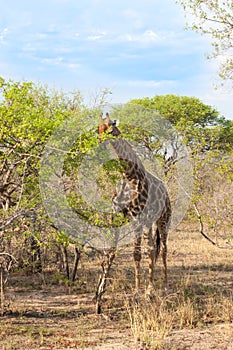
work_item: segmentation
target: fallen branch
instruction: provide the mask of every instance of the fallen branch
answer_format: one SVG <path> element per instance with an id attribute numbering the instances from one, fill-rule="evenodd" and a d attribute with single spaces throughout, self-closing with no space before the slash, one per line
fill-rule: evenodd
<path id="1" fill-rule="evenodd" d="M 220 245 L 216 242 L 211 239 L 208 235 L 204 233 L 204 226 L 203 222 L 202 217 L 196 205 L 197 204 L 193 204 L 194 208 L 198 218 L 199 222 L 199 231 L 203 237 L 213 244 L 215 246 L 218 248 L 223 249 L 233 249 L 233 246 L 231 244 L 227 243 L 226 243 L 227 245 L 226 246 L 222 246 Z"/>

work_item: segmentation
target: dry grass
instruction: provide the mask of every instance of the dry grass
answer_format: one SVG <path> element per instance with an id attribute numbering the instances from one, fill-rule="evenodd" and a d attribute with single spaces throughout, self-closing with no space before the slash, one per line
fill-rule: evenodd
<path id="1" fill-rule="evenodd" d="M 6 316 L 0 317 L 0 350 L 23 349 L 125 349 L 179 350 L 192 349 L 208 349 L 212 348 L 230 350 L 233 333 L 233 304 L 232 251 L 218 249 L 200 237 L 197 229 L 184 226 L 169 236 L 169 283 L 165 291 L 162 282 L 162 265 L 159 260 L 156 270 L 157 275 L 156 290 L 150 300 L 144 298 L 144 287 L 136 299 L 133 294 L 134 276 L 132 251 L 130 247 L 123 248 L 119 251 L 114 264 L 104 305 L 104 316 L 99 316 L 94 315 L 95 308 L 92 299 L 98 277 L 97 259 L 88 260 L 83 259 L 78 273 L 79 277 L 74 287 L 68 287 L 59 275 L 54 276 L 49 273 L 42 279 L 39 275 L 34 277 L 15 274 L 9 281 L 6 299 L 8 303 Z M 147 275 L 146 270 L 147 264 L 144 260 L 142 271 L 142 282 L 146 286 Z"/>
<path id="2" fill-rule="evenodd" d="M 135 340 L 142 342 L 149 349 L 157 350 L 168 349 L 182 349 L 167 342 L 167 338 L 172 334 L 181 330 L 187 330 L 197 329 L 200 331 L 208 327 L 221 324 L 232 325 L 229 337 L 233 337 L 233 294 L 232 267 L 231 263 L 232 259 L 232 251 L 222 250 L 211 245 L 199 236 L 196 230 L 195 231 L 177 231 L 171 234 L 169 245 L 170 249 L 169 265 L 170 267 L 170 282 L 166 291 L 160 286 L 150 301 L 141 298 L 140 301 L 127 301 L 126 305 L 128 311 L 132 332 Z"/>
<path id="3" fill-rule="evenodd" d="M 162 296 L 154 295 L 149 302 L 144 299 L 139 302 L 127 302 L 127 308 L 131 325 L 132 332 L 135 340 L 144 343 L 151 349 L 157 350 L 164 349 L 166 344 L 166 349 L 170 349 L 167 344 L 166 339 L 172 332 L 187 329 L 204 329 L 209 326 L 220 324 L 230 324 L 233 320 L 233 295 L 232 291 L 222 292 L 208 286 L 198 286 L 188 275 L 186 280 L 181 281 L 179 285 L 177 283 L 177 291 L 172 293 L 165 293 Z"/>

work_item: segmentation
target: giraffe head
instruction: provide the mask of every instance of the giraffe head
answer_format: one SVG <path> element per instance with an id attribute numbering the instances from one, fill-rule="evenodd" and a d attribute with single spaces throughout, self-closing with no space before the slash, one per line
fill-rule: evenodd
<path id="1" fill-rule="evenodd" d="M 109 130 L 111 128 L 113 129 L 108 133 L 116 137 L 120 135 L 121 133 L 117 126 L 117 120 L 112 121 L 110 118 L 109 113 L 106 113 L 106 116 L 99 125 L 98 128 L 97 132 L 98 132 L 100 140 L 101 143 L 103 139 L 103 134 Z"/>

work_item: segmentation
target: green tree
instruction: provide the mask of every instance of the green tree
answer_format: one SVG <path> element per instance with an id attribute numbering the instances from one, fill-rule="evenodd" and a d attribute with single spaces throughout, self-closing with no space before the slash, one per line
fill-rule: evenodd
<path id="1" fill-rule="evenodd" d="M 225 80 L 229 80 L 233 83 L 233 5 L 232 0 L 182 0 L 176 0 L 183 8 L 188 18 L 188 23 L 187 27 L 193 29 L 193 30 L 202 34 L 206 34 L 212 37 L 212 41 L 213 51 L 209 58 L 220 58 L 222 62 L 220 70 L 220 77 Z M 190 13 L 192 17 L 190 18 Z"/>
<path id="2" fill-rule="evenodd" d="M 0 86 L 2 95 L 2 99 L 0 107 L 0 121 L 1 127 L 0 136 L 1 178 L 1 210 L 7 211 L 11 208 L 21 209 L 27 201 L 28 205 L 36 200 L 38 193 L 35 192 L 37 187 L 39 162 L 41 153 L 45 142 L 56 127 L 67 117 L 67 113 L 63 97 L 57 95 L 49 96 L 46 90 L 41 87 L 36 87 L 32 82 L 26 82 L 20 83 L 10 81 L 6 83 L 2 78 Z"/>
<path id="3" fill-rule="evenodd" d="M 181 96 L 170 94 L 166 95 L 157 95 L 152 98 L 147 98 L 132 100 L 130 103 L 138 104 L 155 111 L 162 117 L 170 122 L 174 126 L 176 130 L 182 134 L 183 139 L 187 145 L 191 148 L 193 152 L 198 152 L 212 149 L 223 148 L 228 148 L 232 147 L 232 123 L 219 115 L 219 112 L 211 106 L 205 104 L 199 99 L 195 97 Z"/>
<path id="4" fill-rule="evenodd" d="M 17 242 L 15 248 L 20 251 L 20 255 L 24 260 L 27 255 L 27 249 L 29 250 L 29 254 L 33 260 L 40 258 L 40 246 L 48 244 L 48 237 L 42 237 L 43 234 L 48 234 L 54 231 L 51 224 L 46 216 L 42 203 L 39 184 L 39 172 L 41 156 L 43 150 L 46 142 L 54 130 L 66 119 L 73 115 L 77 116 L 79 111 L 83 108 L 81 96 L 78 92 L 70 96 L 54 91 L 50 91 L 44 87 L 35 85 L 31 82 L 22 82 L 6 81 L 0 77 L 0 92 L 1 96 L 0 105 L 0 219 L 1 243 L 3 244 L 5 236 L 10 241 L 12 237 Z"/>
<path id="5" fill-rule="evenodd" d="M 232 241 L 232 237 L 229 232 L 232 224 L 232 208 L 233 204 L 232 199 L 232 159 L 233 137 L 233 122 L 222 117 L 220 117 L 218 112 L 210 106 L 203 104 L 199 99 L 191 97 L 170 95 L 165 96 L 158 96 L 136 100 L 132 100 L 131 103 L 138 104 L 155 111 L 163 118 L 171 123 L 176 131 L 182 138 L 184 142 L 189 148 L 193 169 L 194 189 L 192 195 L 191 201 L 193 205 L 190 214 L 200 221 L 201 233 L 207 226 L 213 241 L 218 242 L 219 245 L 225 246 L 226 239 L 229 245 Z M 170 146 L 170 154 L 165 150 L 162 159 L 169 177 L 174 171 L 174 166 L 178 160 L 179 143 L 175 139 Z M 154 141 L 154 136 L 150 139 Z M 158 141 L 156 147 L 159 147 Z M 143 139 L 142 133 L 140 138 Z"/>

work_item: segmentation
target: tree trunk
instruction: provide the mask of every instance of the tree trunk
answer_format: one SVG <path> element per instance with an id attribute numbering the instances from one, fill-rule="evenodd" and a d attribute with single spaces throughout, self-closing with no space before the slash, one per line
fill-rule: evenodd
<path id="1" fill-rule="evenodd" d="M 75 246 L 74 251 L 75 256 L 74 257 L 74 261 L 73 266 L 71 279 L 73 283 L 74 282 L 76 278 L 77 271 L 78 265 L 81 255 L 81 249 L 79 247 Z"/>
<path id="2" fill-rule="evenodd" d="M 64 267 L 64 270 L 66 274 L 67 279 L 71 278 L 70 277 L 69 268 L 68 255 L 67 248 L 65 246 L 61 245 L 61 250 Z"/>
<path id="3" fill-rule="evenodd" d="M 109 277 L 110 271 L 116 252 L 116 248 L 111 248 L 108 253 L 104 252 L 104 258 L 101 265 L 102 269 L 101 276 L 100 274 L 99 280 L 96 291 L 95 299 L 96 303 L 96 312 L 97 314 L 101 314 L 102 310 L 102 297 L 106 291 L 107 281 Z"/>
<path id="4" fill-rule="evenodd" d="M 4 313 L 4 305 L 5 299 L 4 292 L 4 288 L 3 273 L 3 268 L 1 264 L 0 267 L 0 299 L 1 313 L 2 317 Z"/>
<path id="5" fill-rule="evenodd" d="M 42 272 L 42 264 L 40 246 L 39 242 L 33 235 L 30 237 L 31 253 L 32 273 L 41 272 Z"/>

